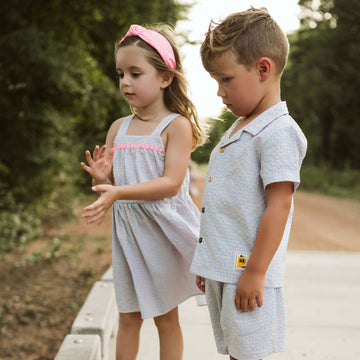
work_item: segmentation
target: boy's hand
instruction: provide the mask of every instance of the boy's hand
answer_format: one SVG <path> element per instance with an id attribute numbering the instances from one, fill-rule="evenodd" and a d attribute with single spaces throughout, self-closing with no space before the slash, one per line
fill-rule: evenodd
<path id="1" fill-rule="evenodd" d="M 100 225 L 107 211 L 113 204 L 117 200 L 116 195 L 116 187 L 111 185 L 97 185 L 93 187 L 92 186 L 92 190 L 96 192 L 100 192 L 100 195 L 98 199 L 90 205 L 83 209 L 84 213 L 83 212 L 82 218 L 86 219 L 88 224 L 96 222 Z"/>
<path id="2" fill-rule="evenodd" d="M 200 276 L 196 276 L 196 283 L 199 289 L 204 293 L 205 293 L 205 278 Z"/>
<path id="3" fill-rule="evenodd" d="M 114 153 L 114 148 L 111 148 L 106 157 L 105 155 L 106 151 L 106 145 L 102 146 L 101 148 L 97 145 L 95 148 L 92 157 L 90 151 L 86 150 L 85 154 L 87 162 L 89 166 L 88 166 L 83 162 L 81 162 L 81 167 L 86 171 L 97 181 L 101 183 L 108 179 L 111 172 L 112 166 L 112 161 Z"/>
<path id="4" fill-rule="evenodd" d="M 256 310 L 256 306 L 261 307 L 263 303 L 264 277 L 262 274 L 255 272 L 251 272 L 250 270 L 246 269 L 240 277 L 237 284 L 235 299 L 234 300 L 236 308 L 244 312 Z"/>

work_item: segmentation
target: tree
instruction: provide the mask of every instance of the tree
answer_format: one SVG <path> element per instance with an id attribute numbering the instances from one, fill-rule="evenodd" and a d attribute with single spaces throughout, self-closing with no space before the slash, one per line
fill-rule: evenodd
<path id="1" fill-rule="evenodd" d="M 300 0 L 299 4 L 303 10 L 300 30 L 290 35 L 291 50 L 288 65 L 283 78 L 283 93 L 295 118 L 302 126 L 309 140 L 309 148 L 306 161 L 316 165 L 325 164 L 335 168 L 351 167 L 356 169 L 360 169 L 359 141 L 360 119 L 357 115 L 360 105 L 357 99 L 360 86 L 360 81 L 357 75 L 356 60 L 360 52 L 359 32 L 360 8 L 360 2 L 352 0 L 322 0 L 319 6 L 315 8 L 313 0 Z"/>
<path id="2" fill-rule="evenodd" d="M 43 33 L 34 28 L 30 29 L 15 31 L 0 40 L 1 53 L 0 84 L 0 105 L 2 109 L 2 130 L 0 136 L 1 147 L 5 150 L 0 152 L 0 161 L 7 174 L 2 174 L 1 181 L 13 194 L 18 202 L 32 203 L 35 199 L 52 197 L 53 192 L 58 192 L 60 184 L 71 184 L 75 179 L 73 175 L 79 162 L 80 150 L 88 139 L 79 137 L 86 129 L 91 133 L 103 131 L 104 123 L 98 120 L 107 116 L 106 106 L 110 98 L 115 98 L 117 94 L 110 80 L 100 72 L 93 58 L 77 48 L 54 42 Z"/>

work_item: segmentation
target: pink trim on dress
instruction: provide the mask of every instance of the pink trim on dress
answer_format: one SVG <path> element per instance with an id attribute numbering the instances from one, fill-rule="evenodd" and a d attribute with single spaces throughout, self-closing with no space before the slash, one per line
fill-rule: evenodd
<path id="1" fill-rule="evenodd" d="M 119 144 L 117 145 L 113 145 L 114 149 L 145 149 L 158 151 L 163 152 L 165 148 L 161 147 L 152 145 L 138 144 Z"/>

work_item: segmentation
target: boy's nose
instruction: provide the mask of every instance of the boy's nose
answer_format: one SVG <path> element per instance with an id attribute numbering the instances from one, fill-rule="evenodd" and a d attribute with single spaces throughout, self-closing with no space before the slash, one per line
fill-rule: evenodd
<path id="1" fill-rule="evenodd" d="M 224 97 L 225 93 L 221 88 L 222 87 L 218 86 L 217 96 L 222 97 Z"/>

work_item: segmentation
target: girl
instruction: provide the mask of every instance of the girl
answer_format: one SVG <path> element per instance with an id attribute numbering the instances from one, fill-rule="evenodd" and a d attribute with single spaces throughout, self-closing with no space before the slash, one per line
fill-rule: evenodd
<path id="1" fill-rule="evenodd" d="M 93 178 L 93 190 L 101 195 L 92 205 L 85 207 L 83 216 L 88 223 L 101 222 L 107 210 L 113 205 L 113 265 L 115 290 L 120 317 L 117 341 L 117 359 L 135 359 L 138 351 L 140 327 L 144 318 L 154 318 L 160 337 L 160 359 L 181 359 L 183 350 L 182 335 L 178 320 L 178 304 L 189 297 L 201 293 L 196 287 L 195 278 L 189 272 L 199 229 L 199 212 L 189 196 L 188 186 L 189 180 L 188 168 L 192 149 L 203 142 L 203 133 L 198 122 L 195 108 L 187 95 L 187 86 L 180 60 L 179 53 L 169 28 L 149 29 L 134 24 L 115 48 L 116 70 L 119 76 L 119 84 L 121 92 L 128 102 L 133 114 L 115 121 L 109 129 L 105 145 L 100 149 L 97 145 L 92 155 L 86 150 L 87 165 L 80 164 Z"/>

